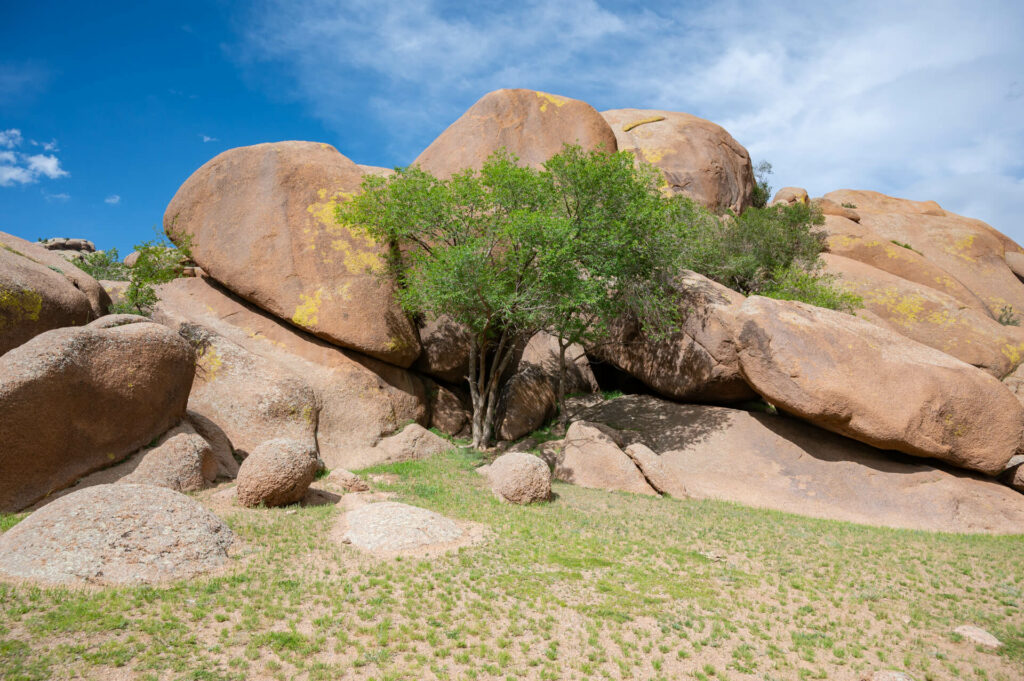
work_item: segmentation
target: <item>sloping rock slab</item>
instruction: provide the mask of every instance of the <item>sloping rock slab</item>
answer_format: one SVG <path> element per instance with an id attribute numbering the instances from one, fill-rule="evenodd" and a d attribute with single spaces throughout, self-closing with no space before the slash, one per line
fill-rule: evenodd
<path id="1" fill-rule="evenodd" d="M 418 555 L 429 555 L 446 552 L 481 540 L 484 534 L 482 526 L 458 522 L 429 510 L 396 502 L 387 501 L 363 505 L 344 514 L 335 530 L 335 539 L 376 555 L 387 556 L 407 554 Z"/>
<path id="2" fill-rule="evenodd" d="M 661 491 L 676 497 L 712 498 L 810 516 L 880 526 L 950 532 L 1014 534 L 1024 532 L 1024 495 L 979 475 L 888 452 L 884 452 L 787 417 L 774 416 L 712 406 L 679 404 L 636 394 L 608 401 L 583 411 L 584 418 L 617 428 L 631 453 L 636 442 L 652 450 L 646 457 L 632 457 Z"/>
<path id="3" fill-rule="evenodd" d="M 122 484 L 91 487 L 66 496 L 40 509 L 0 537 L 0 574 L 55 584 L 94 584 L 117 585 L 154 583 L 180 579 L 211 571 L 224 566 L 234 539 L 231 530 L 210 511 L 185 495 L 164 488 L 146 485 Z"/>

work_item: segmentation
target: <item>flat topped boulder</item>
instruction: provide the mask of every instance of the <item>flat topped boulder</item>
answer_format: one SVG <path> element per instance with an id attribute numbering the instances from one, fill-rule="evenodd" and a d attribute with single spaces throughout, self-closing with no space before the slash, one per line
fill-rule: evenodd
<path id="1" fill-rule="evenodd" d="M 751 205 L 755 181 L 749 154 L 725 129 L 715 123 L 686 113 L 656 110 L 619 109 L 606 111 L 601 114 L 611 126 L 616 138 L 618 151 L 631 151 L 638 159 L 656 166 L 665 178 L 668 192 L 683 194 L 717 212 L 729 209 L 738 213 Z"/>
<path id="2" fill-rule="evenodd" d="M 415 329 L 393 300 L 391 286 L 378 276 L 383 248 L 359 229 L 336 223 L 335 207 L 360 190 L 364 171 L 330 145 L 310 142 L 290 141 L 230 149 L 209 161 L 189 177 L 170 202 L 164 217 L 164 229 L 177 243 L 189 238 L 193 257 L 206 273 L 235 293 L 279 317 L 330 342 L 402 366 L 409 366 L 420 352 Z"/>
<path id="3" fill-rule="evenodd" d="M 438 553 L 470 543 L 478 539 L 481 533 L 478 528 L 467 527 L 451 519 L 429 510 L 396 502 L 385 501 L 367 504 L 345 513 L 338 528 L 340 541 L 375 554 L 391 555 L 405 553 Z"/>
<path id="4" fill-rule="evenodd" d="M 234 541 L 232 531 L 209 510 L 189 497 L 165 488 L 147 485 L 121 484 L 95 486 L 67 495 L 38 510 L 0 537 L 0 574 L 54 584 L 92 584 L 119 585 L 156 583 L 190 577 L 222 567 L 228 561 L 228 551 Z"/>
<path id="5" fill-rule="evenodd" d="M 600 114 L 588 104 L 579 100 L 527 89 L 501 89 L 484 95 L 420 154 L 413 163 L 436 176 L 446 178 L 466 168 L 480 168 L 490 155 L 503 147 L 517 156 L 522 163 L 538 167 L 560 151 L 565 144 L 576 144 L 587 150 L 603 146 L 609 153 L 616 150 L 615 135 Z"/>

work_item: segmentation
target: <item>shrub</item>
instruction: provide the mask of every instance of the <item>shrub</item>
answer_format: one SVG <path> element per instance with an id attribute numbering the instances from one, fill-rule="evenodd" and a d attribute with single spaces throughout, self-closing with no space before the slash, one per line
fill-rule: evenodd
<path id="1" fill-rule="evenodd" d="M 864 305 L 862 298 L 845 290 L 837 283 L 834 275 L 816 273 L 794 267 L 790 267 L 776 274 L 774 284 L 762 294 L 775 299 L 799 301 L 820 307 L 851 313 Z"/>
<path id="2" fill-rule="evenodd" d="M 762 208 L 766 206 L 771 197 L 771 187 L 768 181 L 768 177 L 773 172 L 771 163 L 765 161 L 761 161 L 754 167 L 755 185 L 752 200 L 752 205 L 757 208 Z"/>
<path id="3" fill-rule="evenodd" d="M 1014 312 L 1012 306 L 1003 306 L 996 320 L 1001 324 L 1005 326 L 1020 326 L 1020 319 Z"/>
<path id="4" fill-rule="evenodd" d="M 78 267 L 97 280 L 130 281 L 129 268 L 121 262 L 117 249 L 113 248 L 105 251 L 98 251 L 86 254 L 77 264 Z"/>
<path id="5" fill-rule="evenodd" d="M 161 235 L 156 238 L 137 245 L 133 248 L 139 255 L 133 267 L 127 268 L 129 284 L 125 293 L 125 301 L 111 306 L 111 313 L 128 313 L 149 316 L 158 299 L 154 287 L 184 275 L 184 266 L 191 261 L 190 240 L 186 237 L 179 238 L 180 243 L 177 247 Z"/>

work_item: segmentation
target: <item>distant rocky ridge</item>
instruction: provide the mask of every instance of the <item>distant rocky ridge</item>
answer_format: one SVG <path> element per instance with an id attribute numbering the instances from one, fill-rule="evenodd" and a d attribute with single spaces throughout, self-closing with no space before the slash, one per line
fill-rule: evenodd
<path id="1" fill-rule="evenodd" d="M 0 435 L 11 444 L 0 451 L 0 510 L 13 511 L 46 501 L 91 472 L 116 464 L 149 483 L 200 488 L 237 473 L 238 461 L 254 451 L 273 462 L 273 441 L 316 456 L 329 468 L 354 468 L 427 455 L 451 446 L 426 428 L 456 436 L 469 422 L 464 377 L 466 351 L 458 327 L 443 320 L 409 320 L 394 302 L 391 287 L 374 273 L 384 248 L 356 229 L 335 223 L 334 207 L 359 190 L 363 177 L 390 171 L 355 163 L 325 143 L 287 141 L 232 149 L 210 160 L 185 181 L 168 205 L 163 227 L 172 240 L 188 236 L 200 275 L 163 285 L 153 319 L 123 319 L 100 325 L 111 301 L 100 285 L 56 253 L 96 249 L 80 239 L 36 245 L 0 233 Z M 575 350 L 570 391 L 588 393 L 629 384 L 648 394 L 607 401 L 592 396 L 575 412 L 564 441 L 541 448 L 557 478 L 576 484 L 648 494 L 723 498 L 800 513 L 868 523 L 938 530 L 1024 532 L 1024 485 L 1019 469 L 1024 433 L 1024 329 L 1011 323 L 1024 309 L 1024 248 L 985 223 L 948 212 L 933 201 L 910 201 L 867 191 L 839 190 L 814 199 L 798 186 L 778 191 L 776 202 L 815 202 L 825 215 L 826 269 L 866 301 L 856 317 L 795 303 L 743 296 L 694 273 L 681 273 L 680 304 L 688 313 L 680 332 L 655 344 L 624 319 L 609 344 Z M 568 144 L 628 150 L 663 173 L 666 192 L 684 194 L 716 211 L 743 211 L 751 205 L 755 181 L 749 154 L 724 128 L 686 113 L 638 109 L 599 112 L 585 102 L 529 90 L 498 90 L 480 99 L 415 159 L 420 166 L 442 177 L 479 164 L 501 146 L 535 166 Z M 521 349 L 499 404 L 498 432 L 509 441 L 528 435 L 555 414 L 551 339 L 540 333 Z M 301 499 L 297 488 L 275 497 L 274 465 L 261 464 L 257 501 Z M 545 498 L 519 481 L 500 497 Z M 312 475 L 302 457 L 294 475 L 300 488 Z M 750 413 L 750 400 L 781 415 Z M 40 434 L 39 413 L 53 426 L 51 434 Z"/>

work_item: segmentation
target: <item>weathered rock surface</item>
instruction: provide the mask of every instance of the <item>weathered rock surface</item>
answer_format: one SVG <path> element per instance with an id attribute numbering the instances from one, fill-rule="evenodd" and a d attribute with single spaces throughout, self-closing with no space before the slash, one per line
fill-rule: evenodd
<path id="1" fill-rule="evenodd" d="M 120 484 L 134 483 L 159 486 L 181 492 L 199 491 L 216 479 L 218 472 L 217 460 L 209 443 L 197 433 L 189 422 L 185 420 L 164 434 L 154 447 L 143 450 L 137 466 L 131 473 L 120 480 Z"/>
<path id="2" fill-rule="evenodd" d="M 1017 311 L 1024 310 L 1024 286 L 1007 264 L 1005 257 L 1007 245 L 1014 243 L 984 222 L 945 211 L 933 201 L 919 202 L 885 196 L 876 192 L 840 190 L 828 193 L 826 197 L 838 202 L 851 202 L 857 205 L 862 225 L 886 239 L 908 244 L 968 288 L 984 302 L 993 316 L 997 316 L 1005 305 Z"/>
<path id="3" fill-rule="evenodd" d="M 717 212 L 730 209 L 737 213 L 750 206 L 755 182 L 749 154 L 726 130 L 714 123 L 686 113 L 655 110 L 620 109 L 601 112 L 615 133 L 618 150 L 632 152 L 640 160 L 652 164 L 660 170 L 667 183 L 667 191 L 683 194 Z"/>
<path id="4" fill-rule="evenodd" d="M 369 491 L 369 484 L 353 473 L 345 469 L 338 468 L 331 471 L 327 478 L 327 481 L 349 492 L 360 492 Z"/>
<path id="5" fill-rule="evenodd" d="M 873 446 L 941 460 L 992 475 L 998 474 L 1021 445 L 1024 410 L 1009 391 L 995 378 L 952 357 L 869 322 L 848 315 L 795 302 L 750 297 L 744 302 L 739 315 L 742 325 L 737 338 L 741 369 L 748 383 L 770 403 L 815 424 Z"/>
<path id="6" fill-rule="evenodd" d="M 468 366 L 470 350 L 470 339 L 465 329 L 448 317 L 443 316 L 437 319 L 428 320 L 419 327 L 419 333 L 422 351 L 412 368 L 428 375 L 453 384 L 465 384 L 468 376 Z"/>
<path id="7" fill-rule="evenodd" d="M 577 144 L 587 150 L 601 146 L 611 152 L 616 151 L 616 139 L 609 126 L 598 112 L 585 102 L 546 93 L 523 89 L 502 89 L 486 94 L 451 125 L 418 156 L 413 163 L 436 176 L 446 178 L 466 168 L 480 168 L 492 153 L 503 147 L 517 156 L 521 163 L 538 167 L 560 151 L 564 144 Z"/>
<path id="8" fill-rule="evenodd" d="M 497 458 L 488 466 L 487 474 L 492 492 L 502 500 L 516 504 L 528 504 L 547 500 L 551 494 L 551 472 L 546 463 L 535 455 L 524 452 L 509 452 Z"/>
<path id="9" fill-rule="evenodd" d="M 658 495 L 657 491 L 651 486 L 629 456 L 622 451 L 620 444 L 609 432 L 609 427 L 584 421 L 576 421 L 568 428 L 561 453 L 557 457 L 553 473 L 555 479 L 584 487 L 630 492 L 639 494 Z"/>
<path id="10" fill-rule="evenodd" d="M 350 468 L 361 468 L 384 463 L 421 459 L 453 449 L 453 444 L 418 424 L 412 423 L 394 435 L 382 439 L 374 447 L 354 447 L 347 453 L 346 460 L 352 462 L 346 465 Z"/>
<path id="11" fill-rule="evenodd" d="M 187 414 L 188 422 L 193 428 L 210 446 L 217 468 L 216 478 L 234 479 L 240 465 L 234 456 L 234 449 L 230 440 L 225 432 L 218 425 L 201 414 L 188 410 Z"/>
<path id="12" fill-rule="evenodd" d="M 117 305 L 122 304 L 126 302 L 126 294 L 129 282 L 117 280 L 99 280 L 100 284 L 108 295 L 112 304 Z"/>
<path id="13" fill-rule="evenodd" d="M 382 248 L 359 230 L 335 223 L 334 208 L 360 189 L 363 174 L 359 167 L 327 144 L 307 142 L 282 142 L 231 149 L 208 161 L 182 185 L 165 212 L 164 227 L 173 240 L 190 236 L 193 258 L 203 270 L 234 293 L 285 320 L 328 341 L 401 366 L 409 366 L 420 352 L 415 329 L 394 301 L 391 289 L 372 270 L 380 267 Z"/>
<path id="14" fill-rule="evenodd" d="M 828 216 L 828 215 L 837 216 L 858 223 L 860 222 L 860 215 L 854 210 L 848 207 L 826 198 L 817 198 L 812 200 L 812 204 L 817 207 L 823 215 Z"/>
<path id="15" fill-rule="evenodd" d="M 899 277 L 945 293 L 970 308 L 989 314 L 988 308 L 980 298 L 945 270 L 935 264 L 913 249 L 910 244 L 897 243 L 874 232 L 867 227 L 837 216 L 825 216 L 824 230 L 828 235 L 828 246 L 831 253 L 862 262 Z"/>
<path id="16" fill-rule="evenodd" d="M 209 510 L 183 494 L 156 486 L 125 484 L 90 487 L 65 496 L 38 510 L 0 537 L 0 573 L 55 584 L 100 584 L 117 585 L 154 583 L 187 578 L 219 568 L 226 563 L 234 538 L 229 528 Z"/>
<path id="17" fill-rule="evenodd" d="M 229 438 L 235 450 L 243 457 L 267 440 L 281 438 L 304 442 L 315 448 L 317 420 L 319 409 L 315 392 L 305 381 L 276 362 L 259 356 L 204 326 L 187 322 L 174 323 L 167 320 L 197 350 L 196 375 L 189 398 L 189 410 L 206 418 L 219 426 Z"/>
<path id="18" fill-rule="evenodd" d="M 269 507 L 281 506 L 301 501 L 313 480 L 319 467 L 316 451 L 309 443 L 285 439 L 274 439 L 263 442 L 253 450 L 240 466 L 237 477 L 237 499 L 240 504 L 249 507 L 263 505 Z"/>
<path id="19" fill-rule="evenodd" d="M 427 388 L 430 398 L 431 427 L 436 428 L 443 433 L 454 436 L 462 432 L 470 424 L 471 414 L 464 400 L 455 392 L 447 387 L 427 380 Z"/>
<path id="20" fill-rule="evenodd" d="M 99 282 L 56 252 L 51 251 L 37 243 L 30 242 L 10 234 L 0 232 L 0 249 L 15 251 L 58 273 L 63 274 L 72 284 L 76 288 L 84 294 L 89 302 L 94 317 L 98 317 L 106 314 L 111 303 L 111 299 Z"/>
<path id="21" fill-rule="evenodd" d="M 881 451 L 789 417 L 755 413 L 714 406 L 677 404 L 649 396 L 629 395 L 583 410 L 583 418 L 613 427 L 653 485 L 670 496 L 719 499 L 810 516 L 883 526 L 950 532 L 1020 533 L 1024 516 L 1024 496 L 983 476 L 894 453 Z"/>
<path id="22" fill-rule="evenodd" d="M 67 326 L 83 326 L 95 317 L 84 294 L 75 287 L 71 281 L 62 274 L 52 270 L 42 264 L 11 250 L 0 248 L 0 355 L 49 330 Z"/>
<path id="23" fill-rule="evenodd" d="M 454 520 L 425 509 L 395 502 L 369 503 L 347 512 L 341 519 L 341 541 L 372 553 L 388 555 L 406 552 L 434 552 L 456 547 L 466 540 L 466 532 Z"/>
<path id="24" fill-rule="evenodd" d="M 136 323 L 110 328 L 64 328 L 46 332 L 0 357 L 0 463 L 0 511 L 17 511 L 53 491 L 69 485 L 85 474 L 123 459 L 182 420 L 194 370 L 194 355 L 188 344 L 176 333 L 157 323 Z"/>
<path id="25" fill-rule="evenodd" d="M 679 303 L 685 317 L 681 330 L 664 340 L 654 341 L 645 337 L 635 319 L 625 320 L 615 328 L 611 342 L 594 346 L 589 351 L 596 357 L 626 372 L 657 392 L 671 398 L 689 401 L 724 403 L 749 399 L 756 396 L 741 376 L 734 340 L 737 313 L 744 300 L 744 296 L 698 274 L 687 271 L 679 279 Z"/>
<path id="26" fill-rule="evenodd" d="M 158 288 L 159 302 L 154 317 L 174 325 L 187 322 L 205 327 L 259 357 L 279 365 L 304 381 L 314 390 L 320 408 L 316 423 L 320 456 L 329 468 L 357 468 L 351 454 L 354 449 L 371 447 L 383 437 L 410 421 L 429 423 L 428 401 L 424 382 L 409 371 L 341 349 L 301 332 L 227 293 L 207 278 L 177 279 Z"/>
<path id="27" fill-rule="evenodd" d="M 533 335 L 523 349 L 513 374 L 502 388 L 499 399 L 496 432 L 499 438 L 505 440 L 515 440 L 537 429 L 555 414 L 557 409 L 557 384 L 559 369 L 559 348 L 557 338 L 543 331 Z M 568 394 L 580 392 L 595 393 L 599 388 L 582 345 L 572 344 L 566 350 L 566 371 L 564 393 Z"/>
<path id="28" fill-rule="evenodd" d="M 875 322 L 900 334 L 941 351 L 998 377 L 1002 377 L 1014 369 L 1024 358 L 1024 335 L 1019 328 L 1003 326 L 983 311 L 965 307 L 957 300 L 936 290 L 885 272 L 864 263 L 832 254 L 823 254 L 822 258 L 827 272 L 838 276 L 843 286 L 864 299 L 864 309 L 857 311 L 857 316 Z"/>

